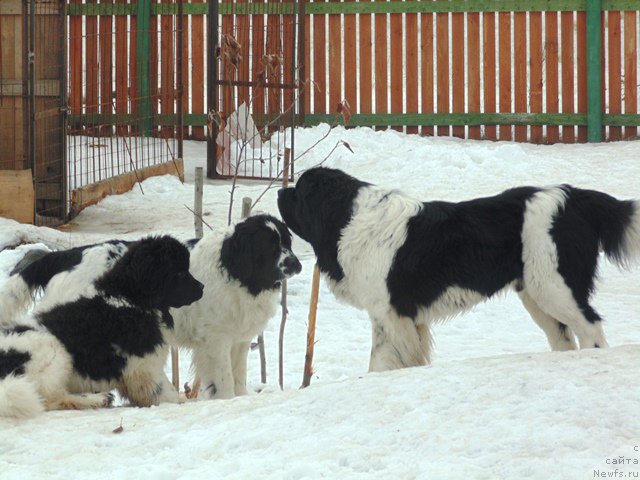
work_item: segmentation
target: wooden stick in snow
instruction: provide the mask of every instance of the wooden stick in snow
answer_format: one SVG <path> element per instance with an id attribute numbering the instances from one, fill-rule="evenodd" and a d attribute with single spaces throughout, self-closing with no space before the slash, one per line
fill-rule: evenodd
<path id="1" fill-rule="evenodd" d="M 203 180 L 204 176 L 202 167 L 196 167 L 195 172 L 194 214 L 194 228 L 196 238 L 201 239 L 203 236 L 203 221 L 202 217 L 203 213 Z M 173 374 L 173 382 L 179 390 L 178 351 L 173 347 L 171 350 Z M 197 398 L 201 383 L 200 379 L 196 377 L 192 388 L 187 392 L 185 394 L 187 398 Z"/>
<path id="2" fill-rule="evenodd" d="M 305 361 L 303 379 L 301 389 L 309 386 L 313 370 L 312 366 L 315 340 L 316 317 L 319 294 L 320 272 L 319 266 L 316 264 L 314 268 L 308 321 L 307 342 L 307 347 L 305 357 Z"/>
<path id="3" fill-rule="evenodd" d="M 281 319 L 279 335 L 279 360 L 278 364 L 279 370 L 279 385 L 282 390 L 283 388 L 283 348 L 284 332 L 287 316 L 287 282 L 285 278 L 282 283 L 281 292 L 282 317 Z M 282 184 L 284 189 L 288 187 L 290 166 L 290 158 L 291 152 L 289 148 L 285 148 L 283 172 L 283 180 Z"/>

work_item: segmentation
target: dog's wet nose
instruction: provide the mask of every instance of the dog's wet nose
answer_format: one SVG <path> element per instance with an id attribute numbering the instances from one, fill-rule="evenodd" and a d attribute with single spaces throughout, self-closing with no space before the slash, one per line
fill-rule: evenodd
<path id="1" fill-rule="evenodd" d="M 295 255 L 291 255 L 284 259 L 284 264 L 285 272 L 289 275 L 295 275 L 301 272 L 302 266 L 298 259 Z"/>

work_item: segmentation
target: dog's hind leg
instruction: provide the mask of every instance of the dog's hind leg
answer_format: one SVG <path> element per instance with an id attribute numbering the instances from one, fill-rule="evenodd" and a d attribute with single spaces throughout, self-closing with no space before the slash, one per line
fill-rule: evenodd
<path id="1" fill-rule="evenodd" d="M 87 409 L 104 408 L 112 406 L 114 398 L 112 394 L 108 392 L 84 394 L 73 394 L 66 392 L 62 392 L 54 393 L 52 392 L 43 398 L 46 410 L 74 410 Z"/>
<path id="2" fill-rule="evenodd" d="M 45 410 L 41 397 L 32 381 L 22 375 L 9 375 L 0 380 L 0 416 L 19 418 L 26 418 L 33 417 Z"/>
<path id="3" fill-rule="evenodd" d="M 384 371 L 408 367 L 425 365 L 429 363 L 431 346 L 431 340 L 429 328 L 425 325 L 418 325 L 410 318 L 391 314 L 380 318 L 371 316 L 372 326 L 372 347 L 369 368 L 369 372 Z"/>
<path id="4" fill-rule="evenodd" d="M 543 331 L 547 337 L 550 346 L 552 350 L 557 351 L 575 350 L 577 348 L 573 334 L 567 326 L 557 321 L 556 319 L 544 312 L 525 290 L 521 290 L 518 294 L 525 308 L 536 323 Z"/>
<path id="5" fill-rule="evenodd" d="M 549 286 L 539 290 L 526 289 L 533 300 L 543 312 L 565 325 L 577 336 L 580 348 L 603 348 L 608 346 L 602 326 L 602 319 L 598 314 L 588 303 L 587 299 L 579 302 L 568 287 L 564 283 L 554 282 L 553 287 Z"/>
<path id="6" fill-rule="evenodd" d="M 585 306 L 558 312 L 558 318 L 572 329 L 578 338 L 580 348 L 606 348 L 608 346 L 602 325 L 602 320 L 598 313 L 587 303 Z"/>

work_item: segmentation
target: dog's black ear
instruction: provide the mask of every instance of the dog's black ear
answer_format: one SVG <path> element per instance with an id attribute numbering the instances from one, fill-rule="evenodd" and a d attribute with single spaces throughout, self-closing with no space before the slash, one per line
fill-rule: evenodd
<path id="1" fill-rule="evenodd" d="M 221 251 L 221 263 L 227 270 L 231 276 L 241 281 L 245 281 L 252 276 L 254 267 L 254 261 L 252 236 L 247 234 L 242 234 L 243 225 L 238 225 L 232 235 L 224 240 Z"/>

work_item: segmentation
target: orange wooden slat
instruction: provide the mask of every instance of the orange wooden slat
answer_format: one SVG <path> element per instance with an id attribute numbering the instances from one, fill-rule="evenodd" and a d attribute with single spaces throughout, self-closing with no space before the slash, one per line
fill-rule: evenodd
<path id="1" fill-rule="evenodd" d="M 191 113 L 196 114 L 205 114 L 205 98 L 204 75 L 205 66 L 204 59 L 204 45 L 205 41 L 204 32 L 204 21 L 205 17 L 201 15 L 193 15 L 191 19 L 191 57 Z M 205 140 L 205 127 L 193 127 L 192 132 L 193 138 L 197 140 Z M 193 3 L 201 3 L 206 0 L 192 0 Z M 206 41 L 213 41 L 210 38 Z"/>
<path id="2" fill-rule="evenodd" d="M 502 12 L 498 14 L 499 16 L 499 112 L 508 113 L 512 112 L 511 93 L 512 95 L 511 74 L 512 70 L 511 59 L 511 49 L 512 45 L 511 32 L 511 20 L 509 12 Z M 512 126 L 508 125 L 501 125 L 499 128 L 499 140 L 512 140 Z"/>
<path id="3" fill-rule="evenodd" d="M 304 82 L 311 77 L 311 45 L 312 41 L 311 32 L 311 16 L 306 15 L 304 21 L 304 55 L 302 60 L 303 64 L 297 75 L 299 83 L 299 88 L 304 88 L 304 91 L 300 92 L 302 98 L 303 108 L 303 112 L 307 113 L 311 112 L 311 91 L 313 88 L 311 84 L 305 86 Z"/>
<path id="4" fill-rule="evenodd" d="M 356 38 L 356 14 L 345 14 L 344 21 L 344 97 L 351 107 L 351 110 L 354 114 L 357 110 L 357 74 L 356 51 L 357 47 Z M 344 0 L 347 1 L 354 1 L 352 0 Z"/>
<path id="5" fill-rule="evenodd" d="M 514 40 L 513 44 L 514 52 L 514 112 L 523 113 L 527 112 L 527 49 L 526 12 L 518 12 L 514 14 Z M 514 126 L 514 140 L 520 142 L 527 142 L 527 126 Z"/>
<path id="6" fill-rule="evenodd" d="M 558 12 L 545 12 L 545 60 L 546 82 L 546 113 L 555 113 L 559 112 L 558 87 L 558 70 L 559 66 L 558 49 Z M 559 141 L 559 126 L 547 126 L 546 143 L 555 143 Z"/>
<path id="7" fill-rule="evenodd" d="M 148 70 L 149 78 L 149 100 L 151 103 L 151 113 L 154 118 L 158 115 L 159 92 L 158 79 L 160 75 L 158 70 L 159 64 L 158 47 L 158 37 L 157 35 L 159 27 L 158 16 L 151 14 L 149 21 L 149 66 Z M 154 125 L 153 130 L 155 136 L 158 132 L 158 128 Z M 151 3 L 157 3 L 157 0 L 152 0 Z"/>
<path id="8" fill-rule="evenodd" d="M 530 12 L 529 40 L 530 48 L 530 87 L 529 113 L 543 113 L 543 49 L 542 12 Z M 534 143 L 543 143 L 543 126 L 531 126 L 530 142 Z"/>
<path id="9" fill-rule="evenodd" d="M 587 63 L 586 59 L 587 55 L 586 38 L 586 12 L 578 12 L 577 15 L 577 109 L 578 113 L 587 114 Z M 588 138 L 586 126 L 578 126 L 578 141 L 582 143 L 586 143 Z"/>
<path id="10" fill-rule="evenodd" d="M 407 14 L 405 19 L 406 25 L 406 31 L 405 35 L 406 41 L 406 111 L 409 113 L 418 113 L 418 55 L 417 14 Z M 418 127 L 407 127 L 407 133 L 418 134 Z"/>
<path id="11" fill-rule="evenodd" d="M 452 90 L 451 94 L 453 98 L 452 99 L 453 112 L 465 112 L 465 69 L 464 46 L 465 24 L 464 13 L 452 13 Z M 465 137 L 465 126 L 454 126 L 452 129 L 452 135 L 461 138 Z"/>
<path id="12" fill-rule="evenodd" d="M 83 95 L 83 87 L 82 76 L 83 61 L 82 50 L 84 40 L 82 36 L 82 17 L 78 16 L 71 16 L 69 20 L 69 58 L 70 70 L 69 103 L 70 109 L 72 114 L 77 115 L 82 113 Z M 82 3 L 82 0 L 71 0 L 75 3 Z M 78 134 L 78 131 L 73 132 Z"/>
<path id="13" fill-rule="evenodd" d="M 468 111 L 471 113 L 481 113 L 480 104 L 480 13 L 467 13 L 467 40 L 468 62 Z M 468 126 L 468 137 L 472 139 L 481 139 L 481 131 L 480 126 Z"/>
<path id="14" fill-rule="evenodd" d="M 637 11 L 624 11 L 624 53 L 625 85 L 624 102 L 626 114 L 638 114 L 638 91 L 637 87 L 638 83 L 637 73 L 638 55 L 638 48 L 636 36 L 638 27 L 636 21 L 637 15 Z M 638 137 L 638 127 L 625 127 L 625 132 L 624 137 L 629 139 Z"/>
<path id="15" fill-rule="evenodd" d="M 313 112 L 321 114 L 327 112 L 326 102 L 328 89 L 326 77 L 327 68 L 326 41 L 326 15 L 313 15 L 314 30 L 313 45 L 314 49 L 313 56 L 313 66 L 314 70 L 313 79 L 313 85 L 310 85 L 309 89 L 314 92 Z"/>
<path id="16" fill-rule="evenodd" d="M 495 35 L 495 13 L 489 12 L 483 13 L 483 42 L 484 46 L 483 57 L 483 73 L 484 87 L 483 91 L 484 109 L 484 113 L 494 113 L 496 110 L 496 68 L 495 45 L 496 40 Z M 491 140 L 496 140 L 497 136 L 495 126 L 484 126 L 484 137 Z"/>
<path id="17" fill-rule="evenodd" d="M 86 32 L 85 57 L 86 86 L 85 95 L 85 103 L 86 113 L 90 114 L 94 114 L 98 112 L 99 98 L 99 84 L 98 59 L 98 20 L 97 16 L 89 16 L 85 18 Z M 90 134 L 97 134 L 96 130 L 91 129 Z M 96 3 L 96 0 L 88 0 L 88 3 Z"/>
<path id="18" fill-rule="evenodd" d="M 608 113 L 614 114 L 618 114 L 622 112 L 622 95 L 621 82 L 622 78 L 621 45 L 621 15 L 619 11 L 608 11 L 608 27 L 607 32 L 608 50 L 608 102 L 609 106 Z M 622 139 L 622 127 L 611 126 L 609 129 L 609 140 L 614 141 Z"/>
<path id="19" fill-rule="evenodd" d="M 293 15 L 282 15 L 282 29 L 283 35 L 282 39 L 283 45 L 283 57 L 284 61 L 283 68 L 283 79 L 285 84 L 292 85 L 294 80 L 294 76 L 292 72 L 292 66 L 295 66 L 297 62 L 293 57 L 293 48 L 292 41 L 294 28 L 295 16 Z M 284 103 L 283 108 L 283 112 L 290 108 L 293 102 L 294 94 L 294 90 L 290 88 L 285 88 L 283 91 L 283 99 Z"/>
<path id="20" fill-rule="evenodd" d="M 189 15 L 184 14 L 182 21 L 182 31 L 177 34 L 182 35 L 182 96 L 181 94 L 182 101 L 182 114 L 185 115 L 190 113 L 189 97 L 190 86 L 189 75 L 189 67 L 190 63 L 189 52 L 189 35 L 190 31 L 189 24 Z M 183 138 L 189 138 L 189 127 L 185 126 L 183 129 Z"/>
<path id="21" fill-rule="evenodd" d="M 278 15 L 269 15 L 267 19 L 267 43 L 266 50 L 268 55 L 273 55 L 282 58 L 283 53 L 281 47 L 281 35 L 280 31 L 281 23 Z M 267 112 L 276 114 L 281 112 L 281 90 L 277 88 L 268 88 Z M 269 83 L 281 83 L 283 70 L 283 65 L 278 65 L 268 76 Z M 269 3 L 276 4 L 281 3 L 277 0 L 270 0 Z"/>
<path id="22" fill-rule="evenodd" d="M 115 114 L 128 114 L 128 93 L 127 34 L 127 17 L 122 15 L 117 15 L 115 21 L 116 25 L 115 30 L 115 56 L 116 54 L 115 64 L 116 68 L 115 73 Z M 127 135 L 128 129 L 123 125 L 118 125 L 117 132 L 118 135 Z M 126 0 L 115 0 L 119 3 L 126 3 Z M 151 74 L 149 78 L 155 78 Z"/>
<path id="23" fill-rule="evenodd" d="M 258 82 L 262 79 L 267 79 L 267 72 L 264 64 L 263 57 L 265 54 L 265 28 L 264 15 L 252 15 L 252 43 L 251 48 L 252 52 L 251 67 L 252 68 L 251 81 Z M 253 90 L 252 107 L 254 115 L 261 115 L 265 113 L 266 93 L 264 86 L 259 85 Z"/>
<path id="24" fill-rule="evenodd" d="M 238 80 L 242 80 L 246 81 L 250 80 L 249 67 L 251 61 L 250 57 L 249 14 L 238 14 L 236 17 L 236 26 L 235 35 L 236 39 L 240 45 L 240 52 L 241 58 L 237 67 Z M 238 94 L 237 105 L 244 103 L 250 106 L 253 96 L 253 91 L 247 86 L 238 87 Z"/>
<path id="25" fill-rule="evenodd" d="M 100 83 L 100 113 L 107 114 L 111 114 L 113 111 L 111 100 L 112 96 L 112 85 L 113 75 L 112 71 L 113 65 L 113 38 L 112 33 L 113 25 L 112 16 L 105 15 L 100 17 L 99 21 L 100 33 L 99 43 Z M 103 127 L 101 135 L 108 135 L 111 131 L 111 127 Z M 102 3 L 112 3 L 112 0 L 102 0 Z"/>
<path id="26" fill-rule="evenodd" d="M 137 25 L 137 18 L 135 15 L 130 17 L 129 46 L 130 44 L 128 61 L 130 66 L 129 77 L 129 86 L 130 108 L 132 114 L 138 114 L 139 110 L 138 74 L 137 47 L 138 30 Z M 130 130 L 133 134 L 137 134 L 137 129 L 136 125 L 131 125 Z"/>
<path id="27" fill-rule="evenodd" d="M 390 14 L 390 80 L 391 108 L 390 113 L 398 114 L 403 112 L 403 62 L 402 41 L 403 37 L 402 14 Z M 403 126 L 394 126 L 393 129 L 399 131 L 403 131 Z"/>
<path id="28" fill-rule="evenodd" d="M 342 56 L 341 49 L 342 44 L 341 39 L 342 24 L 340 15 L 332 13 L 329 17 L 329 35 L 328 39 L 329 47 L 329 57 L 328 61 L 329 77 L 329 112 L 336 113 L 338 105 L 342 99 L 341 86 L 341 78 L 342 74 L 341 61 Z"/>
<path id="29" fill-rule="evenodd" d="M 388 113 L 388 105 L 387 88 L 388 84 L 387 75 L 387 38 L 386 34 L 387 28 L 387 18 L 385 14 L 374 14 L 375 30 L 375 65 L 374 70 L 375 92 L 376 97 L 375 101 L 376 113 Z M 384 129 L 387 127 L 378 127 L 378 129 Z"/>
<path id="30" fill-rule="evenodd" d="M 360 15 L 360 42 L 359 46 L 360 50 L 360 66 L 359 71 L 360 75 L 359 80 L 360 89 L 359 93 L 360 99 L 360 113 L 372 113 L 372 99 L 373 95 L 372 80 L 372 15 Z"/>
<path id="31" fill-rule="evenodd" d="M 561 15 L 562 78 L 562 113 L 575 113 L 574 102 L 575 91 L 574 86 L 574 56 L 573 49 L 574 45 L 573 36 L 574 29 L 573 12 L 562 12 Z M 562 126 L 562 139 L 563 143 L 575 143 L 575 126 Z"/>
<path id="32" fill-rule="evenodd" d="M 421 14 L 421 108 L 421 112 L 427 114 L 434 113 L 434 65 L 433 44 L 434 40 L 433 29 L 433 13 Z M 431 126 L 423 126 L 421 129 L 421 135 L 434 135 L 434 128 Z"/>
<path id="33" fill-rule="evenodd" d="M 233 81 L 237 79 L 236 71 L 234 66 L 222 52 L 219 63 L 219 79 L 222 83 L 220 86 L 221 104 L 221 111 L 224 117 L 228 116 L 235 110 L 237 106 L 235 102 L 235 88 L 225 82 Z M 230 36 L 235 39 L 234 23 L 235 15 L 221 15 L 221 34 Z M 222 0 L 221 3 L 233 3 L 233 0 Z M 223 47 L 223 41 L 219 44 Z M 279 20 L 274 18 L 275 22 Z"/>
<path id="34" fill-rule="evenodd" d="M 449 47 L 448 43 L 449 25 L 449 13 L 436 13 L 436 56 L 437 78 L 437 113 L 449 113 L 449 102 L 450 98 L 449 81 Z M 437 132 L 438 136 L 446 136 L 450 135 L 450 126 L 437 126 Z"/>

